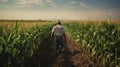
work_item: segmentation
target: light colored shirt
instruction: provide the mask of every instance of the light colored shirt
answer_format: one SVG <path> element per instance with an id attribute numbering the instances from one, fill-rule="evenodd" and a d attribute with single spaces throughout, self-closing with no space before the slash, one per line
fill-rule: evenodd
<path id="1" fill-rule="evenodd" d="M 53 27 L 52 31 L 54 34 L 54 36 L 63 36 L 63 33 L 65 33 L 65 31 L 63 27 L 64 26 L 58 25 L 57 25 Z"/>

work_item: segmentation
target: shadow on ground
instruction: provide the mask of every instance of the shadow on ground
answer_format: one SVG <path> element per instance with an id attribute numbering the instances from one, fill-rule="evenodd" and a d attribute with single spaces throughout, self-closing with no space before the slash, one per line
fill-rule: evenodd
<path id="1" fill-rule="evenodd" d="M 38 49 L 36 50 L 31 58 L 26 59 L 24 63 L 24 67 L 52 67 L 52 65 L 55 61 L 56 59 L 55 55 L 54 46 L 51 40 L 50 39 L 49 35 L 48 37 L 46 37 L 40 45 Z"/>

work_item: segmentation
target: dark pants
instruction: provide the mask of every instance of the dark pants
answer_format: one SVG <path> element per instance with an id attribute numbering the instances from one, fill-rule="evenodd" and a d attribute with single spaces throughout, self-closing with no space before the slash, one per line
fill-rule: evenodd
<path id="1" fill-rule="evenodd" d="M 63 48 L 64 43 L 63 38 L 63 36 L 55 36 L 54 38 L 54 42 L 56 46 L 56 53 L 59 54 L 60 53 L 62 48 Z"/>

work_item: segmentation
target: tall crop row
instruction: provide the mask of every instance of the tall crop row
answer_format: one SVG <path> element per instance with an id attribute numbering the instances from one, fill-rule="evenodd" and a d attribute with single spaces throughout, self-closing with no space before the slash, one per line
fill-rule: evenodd
<path id="1" fill-rule="evenodd" d="M 17 22 L 15 25 L 11 26 L 7 26 L 7 25 L 4 27 L 1 26 L 0 29 L 0 67 L 2 66 L 3 67 L 18 67 L 17 64 L 23 61 L 25 61 L 23 60 L 27 57 L 31 57 L 33 55 L 33 51 L 38 48 L 39 45 L 43 40 L 49 33 L 52 27 L 52 25 L 46 25 L 36 26 L 29 28 L 25 28 L 21 27 Z"/>
<path id="2" fill-rule="evenodd" d="M 109 23 L 105 21 L 100 24 L 90 23 L 86 24 L 72 23 L 67 24 L 69 23 L 64 24 L 64 26 L 65 26 L 67 30 L 70 34 L 75 40 L 77 42 L 81 44 L 82 44 L 82 49 L 87 52 L 91 54 L 90 55 L 94 57 L 96 61 L 97 60 L 101 62 L 98 63 L 94 62 L 99 65 L 97 66 L 106 67 L 115 67 L 120 66 L 120 26 L 119 24 Z"/>

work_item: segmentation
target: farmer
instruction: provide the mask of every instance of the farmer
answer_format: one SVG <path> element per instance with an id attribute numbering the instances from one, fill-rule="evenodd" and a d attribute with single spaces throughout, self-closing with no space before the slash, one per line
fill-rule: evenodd
<path id="1" fill-rule="evenodd" d="M 61 24 L 62 23 L 58 20 L 57 24 L 53 27 L 51 34 L 51 36 L 54 40 L 54 44 L 56 45 L 56 54 L 58 55 L 61 51 L 61 50 L 63 47 L 65 41 L 66 43 L 66 39 L 65 30 Z"/>

